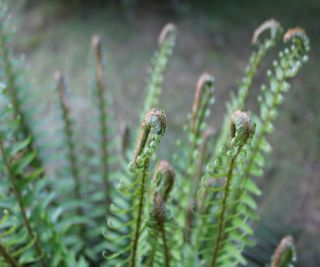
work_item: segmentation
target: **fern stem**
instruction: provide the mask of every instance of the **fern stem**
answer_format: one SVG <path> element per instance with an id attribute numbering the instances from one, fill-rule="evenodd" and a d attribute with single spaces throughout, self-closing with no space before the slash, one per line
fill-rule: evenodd
<path id="1" fill-rule="evenodd" d="M 3 257 L 6 263 L 7 262 L 10 266 L 14 267 L 18 267 L 20 266 L 17 262 L 10 254 L 2 244 L 0 242 L 0 253 Z"/>
<path id="2" fill-rule="evenodd" d="M 101 41 L 99 36 L 94 36 L 92 40 L 92 45 L 94 52 L 96 67 L 96 82 L 98 101 L 99 120 L 100 124 L 100 128 L 101 152 L 100 150 L 101 156 L 101 161 L 103 173 L 103 181 L 105 189 L 105 198 L 106 206 L 108 207 L 111 201 L 109 193 L 110 191 L 109 175 L 108 152 L 108 131 L 106 107 L 105 98 L 106 85 L 103 76 L 103 65 L 102 58 Z"/>
<path id="3" fill-rule="evenodd" d="M 166 222 L 166 218 L 165 201 L 161 193 L 157 192 L 156 192 L 154 196 L 153 203 L 154 201 L 154 217 L 156 221 L 157 229 L 160 233 L 163 246 L 164 254 L 164 266 L 169 267 L 170 267 L 170 259 L 171 261 L 170 253 L 167 240 L 167 236 L 165 226 Z"/>
<path id="4" fill-rule="evenodd" d="M 236 153 L 232 158 L 230 162 L 228 170 L 225 184 L 224 189 L 224 193 L 222 201 L 222 205 L 221 210 L 218 221 L 218 229 L 214 247 L 213 251 L 213 255 L 210 267 L 215 267 L 220 249 L 220 247 L 223 241 L 225 233 L 224 229 L 225 223 L 225 217 L 227 210 L 227 202 L 229 197 L 231 184 L 235 167 L 235 163 L 238 156 L 241 150 L 242 146 L 242 145 L 237 148 L 237 152 Z"/>
<path id="5" fill-rule="evenodd" d="M 199 78 L 196 87 L 195 94 L 189 126 L 189 130 L 193 137 L 190 145 L 188 159 L 188 166 L 192 166 L 194 168 L 189 172 L 185 174 L 190 180 L 190 182 L 193 182 L 193 186 L 197 187 L 202 168 L 204 163 L 201 158 L 202 156 L 200 151 L 200 158 L 199 160 L 194 157 L 194 152 L 203 149 L 199 146 L 198 142 L 200 138 L 203 134 L 203 130 L 201 127 L 205 120 L 206 113 L 209 108 L 210 102 L 212 99 L 214 87 L 214 79 L 211 75 L 207 73 L 203 73 Z M 193 189 L 191 193 L 193 197 L 188 201 L 185 213 L 185 230 L 184 237 L 186 241 L 190 241 L 191 227 L 193 220 L 193 210 L 195 202 L 194 196 L 196 193 Z"/>
<path id="6" fill-rule="evenodd" d="M 45 257 L 45 255 L 42 251 L 41 247 L 39 244 L 37 237 L 32 228 L 26 213 L 22 195 L 18 188 L 16 180 L 17 180 L 17 178 L 12 168 L 12 166 L 10 162 L 4 147 L 3 141 L 1 139 L 0 142 L 0 149 L 3 159 L 4 163 L 6 167 L 9 178 L 11 182 L 13 191 L 18 203 L 24 224 L 27 230 L 29 235 L 32 239 L 36 238 L 35 244 L 35 248 L 38 256 L 42 259 L 40 264 L 44 267 L 48 267 L 47 261 Z"/>
<path id="7" fill-rule="evenodd" d="M 151 159 L 147 158 L 144 163 L 141 180 L 139 187 L 139 200 L 137 217 L 133 242 L 129 266 L 131 267 L 135 267 L 136 265 L 136 260 L 138 245 L 140 237 L 141 226 L 142 220 L 144 203 L 145 191 L 145 185 L 147 177 L 148 169 L 150 161 L 150 160 Z"/>

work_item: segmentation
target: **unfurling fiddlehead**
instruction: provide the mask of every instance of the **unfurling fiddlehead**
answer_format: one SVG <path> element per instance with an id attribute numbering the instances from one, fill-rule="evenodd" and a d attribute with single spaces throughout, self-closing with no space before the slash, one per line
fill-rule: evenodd
<path id="1" fill-rule="evenodd" d="M 157 164 L 157 165 L 152 179 L 156 186 L 156 192 L 160 193 L 162 197 L 164 202 L 166 202 L 171 191 L 173 187 L 175 179 L 175 172 L 171 165 L 166 161 L 162 160 Z"/>
<path id="2" fill-rule="evenodd" d="M 249 117 L 245 112 L 237 111 L 232 114 L 230 121 L 231 150 L 229 151 L 230 157 L 226 176 L 223 188 L 223 193 L 221 205 L 219 209 L 217 229 L 216 237 L 214 243 L 211 262 L 210 266 L 213 267 L 217 266 L 218 258 L 223 248 L 226 244 L 224 243 L 225 233 L 226 219 L 228 211 L 228 203 L 231 189 L 232 180 L 235 172 L 237 168 L 237 159 L 240 153 L 243 148 L 249 141 L 252 136 L 254 131 L 254 127 Z"/>
<path id="3" fill-rule="evenodd" d="M 112 231 L 121 230 L 128 228 L 129 233 L 125 233 L 114 239 L 114 242 L 118 240 L 121 244 L 119 250 L 107 257 L 110 263 L 116 265 L 123 265 L 133 267 L 140 266 L 141 261 L 145 248 L 141 248 L 140 241 L 146 236 L 143 233 L 151 209 L 152 201 L 146 201 L 148 188 L 152 179 L 148 179 L 149 175 L 149 165 L 153 155 L 155 154 L 161 138 L 165 132 L 167 123 L 165 113 L 157 109 L 151 109 L 145 116 L 141 126 L 140 133 L 136 146 L 132 161 L 129 166 L 131 180 L 126 184 L 122 183 L 119 188 L 119 193 L 130 203 L 128 207 L 123 208 L 123 203 L 113 203 L 111 211 L 114 215 L 118 213 L 129 215 L 120 223 L 124 227 L 118 226 L 115 218 L 111 218 L 108 223 L 108 228 L 104 234 L 108 240 L 112 237 Z M 128 241 L 125 246 L 121 245 L 124 239 Z"/>
<path id="4" fill-rule="evenodd" d="M 156 166 L 152 180 L 152 186 L 150 192 L 150 197 L 152 197 L 153 206 L 149 216 L 148 227 L 148 242 L 150 246 L 147 256 L 147 266 L 150 267 L 167 266 L 165 267 L 176 266 L 181 262 L 181 255 L 180 257 L 182 234 L 178 240 L 173 237 L 177 235 L 176 231 L 180 231 L 174 221 L 174 218 L 171 214 L 170 210 L 167 209 L 166 205 L 169 201 L 169 194 L 172 190 L 175 178 L 175 173 L 169 162 L 161 160 Z"/>
<path id="5" fill-rule="evenodd" d="M 200 255 L 203 255 L 204 260 L 209 266 L 213 267 L 220 266 L 223 262 L 227 266 L 235 266 L 237 262 L 241 259 L 241 252 L 237 252 L 238 254 L 231 252 L 230 247 L 235 246 L 234 240 L 228 240 L 227 230 L 230 213 L 230 209 L 232 204 L 230 197 L 235 189 L 233 185 L 235 178 L 241 174 L 240 167 L 244 161 L 245 155 L 254 132 L 254 126 L 246 112 L 236 111 L 230 116 L 229 137 L 230 142 L 229 149 L 227 153 L 228 163 L 225 169 L 220 171 L 225 173 L 223 182 L 217 181 L 211 184 L 208 183 L 215 175 L 214 168 L 208 167 L 207 174 L 202 178 L 201 191 L 198 193 L 206 198 L 202 201 L 203 208 L 198 213 L 199 220 L 196 225 L 195 238 L 196 242 L 195 245 L 199 246 Z M 232 262 L 231 257 L 235 262 L 231 265 Z"/>

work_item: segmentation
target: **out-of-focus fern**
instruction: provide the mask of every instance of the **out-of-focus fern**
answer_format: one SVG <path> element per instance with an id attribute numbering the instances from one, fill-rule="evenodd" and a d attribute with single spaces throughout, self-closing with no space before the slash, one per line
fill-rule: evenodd
<path id="1" fill-rule="evenodd" d="M 23 227 L 19 227 L 18 220 L 13 220 L 11 214 L 10 216 L 8 210 L 4 209 L 1 214 L 0 221 L 0 255 L 2 255 L 2 258 L 0 258 L 0 262 L 1 266 L 10 266 L 17 267 L 23 264 L 29 263 L 36 259 L 31 256 L 32 255 L 27 255 L 29 251 L 33 246 L 35 242 L 35 238 L 32 239 L 28 238 L 28 235 Z"/>
<path id="2" fill-rule="evenodd" d="M 33 135 L 31 128 L 27 118 L 31 116 L 23 110 L 23 105 L 25 101 L 23 103 L 22 99 L 27 93 L 23 91 L 26 89 L 25 82 L 23 78 L 23 71 L 22 69 L 23 63 L 21 59 L 17 59 L 13 57 L 11 49 L 9 47 L 9 43 L 13 36 L 13 32 L 9 16 L 7 10 L 7 6 L 2 2 L 0 5 L 0 54 L 1 58 L 2 78 L 7 87 L 7 92 L 15 114 L 19 118 L 20 122 L 21 133 L 25 139 Z M 36 157 L 33 163 L 41 167 L 41 160 L 37 153 Z M 36 146 L 32 138 L 29 145 L 36 149 Z"/>
<path id="3" fill-rule="evenodd" d="M 10 101 L 11 99 L 8 95 L 8 89 L 5 84 L 1 89 L 1 99 L 0 120 L 1 124 L 0 135 L 1 169 L 2 180 L 1 181 L 1 189 L 4 193 L 0 200 L 1 207 L 6 208 L 16 214 L 17 222 L 21 231 L 27 234 L 21 241 L 26 238 L 33 240 L 32 253 L 24 260 L 31 261 L 36 261 L 41 266 L 48 266 L 49 260 L 53 266 L 57 266 L 64 261 L 67 254 L 63 242 L 54 222 L 54 218 L 55 207 L 51 205 L 54 195 L 47 192 L 47 180 L 42 178 L 43 168 L 36 166 L 33 162 L 36 158 L 36 154 L 31 145 L 31 137 L 27 138 L 23 138 L 23 129 L 21 126 L 19 117 L 17 118 Z M 8 239 L 9 244 L 16 241 L 13 239 Z"/>

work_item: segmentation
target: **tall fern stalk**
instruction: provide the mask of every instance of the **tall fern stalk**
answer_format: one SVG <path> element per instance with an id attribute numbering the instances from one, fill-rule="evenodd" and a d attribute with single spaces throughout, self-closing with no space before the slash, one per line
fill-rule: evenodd
<path id="1" fill-rule="evenodd" d="M 68 106 L 66 102 L 65 93 L 66 89 L 63 75 L 59 71 L 55 73 L 56 88 L 58 93 L 59 104 L 62 112 L 62 118 L 64 126 L 64 132 L 66 139 L 67 146 L 68 152 L 68 159 L 70 166 L 71 174 L 74 181 L 74 194 L 77 199 L 81 199 L 80 184 L 79 168 L 75 148 L 74 135 L 70 115 L 70 111 Z M 80 210 L 77 211 L 81 214 L 83 212 Z"/>
<path id="2" fill-rule="evenodd" d="M 222 243 L 224 242 L 226 221 L 227 205 L 229 198 L 232 181 L 236 167 L 236 161 L 243 147 L 250 139 L 253 133 L 253 126 L 251 121 L 247 114 L 240 111 L 236 111 L 231 117 L 230 127 L 231 145 L 233 146 L 229 152 L 231 156 L 224 187 L 220 215 L 219 213 L 216 238 L 212 255 L 211 267 L 216 266 L 218 258 Z"/>
<path id="3" fill-rule="evenodd" d="M 160 140 L 159 138 L 163 135 L 166 129 L 166 117 L 164 112 L 157 110 L 153 109 L 147 113 L 145 117 L 141 127 L 141 132 L 137 144 L 133 160 L 130 167 L 136 173 L 137 179 L 140 175 L 138 187 L 138 208 L 136 217 L 135 230 L 134 236 L 132 242 L 132 246 L 129 267 L 135 267 L 137 263 L 138 243 L 139 243 L 141 232 L 143 216 L 144 215 L 143 211 L 145 203 L 146 183 L 151 156 L 152 151 Z M 150 138 L 151 131 L 154 131 L 154 136 Z"/>
<path id="4" fill-rule="evenodd" d="M 103 62 L 102 54 L 101 41 L 99 36 L 94 36 L 92 39 L 92 46 L 94 53 L 96 69 L 96 85 L 98 100 L 99 120 L 100 124 L 100 128 L 101 152 L 100 150 L 101 156 L 101 162 L 103 174 L 103 179 L 105 195 L 105 202 L 107 208 L 110 203 L 110 191 L 109 174 L 108 151 L 108 135 L 107 114 L 106 105 L 105 101 L 106 87 L 104 79 L 104 75 Z"/>

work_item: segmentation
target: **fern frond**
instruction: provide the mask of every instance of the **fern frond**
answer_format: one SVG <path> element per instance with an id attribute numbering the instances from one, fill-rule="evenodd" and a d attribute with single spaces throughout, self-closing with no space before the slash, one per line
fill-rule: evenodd
<path id="1" fill-rule="evenodd" d="M 167 23 L 163 28 L 160 34 L 159 33 L 158 44 L 159 48 L 154 54 L 151 62 L 151 66 L 149 70 L 149 75 L 146 87 L 147 94 L 145 100 L 143 109 L 141 114 L 141 118 L 151 109 L 157 107 L 161 91 L 164 78 L 164 72 L 167 66 L 169 57 L 172 53 L 173 49 L 175 45 L 176 33 L 177 31 L 175 25 L 171 23 Z"/>
<path id="2" fill-rule="evenodd" d="M 281 25 L 277 21 L 273 19 L 269 19 L 261 24 L 255 31 L 252 38 L 252 44 L 258 47 L 252 53 L 250 57 L 249 62 L 245 70 L 243 77 L 240 82 L 238 88 L 237 95 L 231 95 L 231 99 L 226 103 L 227 111 L 223 121 L 222 126 L 219 137 L 218 137 L 215 150 L 215 158 L 223 163 L 224 159 L 218 158 L 218 156 L 227 144 L 228 140 L 228 128 L 229 118 L 232 113 L 236 110 L 244 110 L 254 78 L 255 77 L 259 66 L 262 61 L 270 50 L 274 47 L 281 36 L 282 30 L 283 32 Z M 263 40 L 262 37 L 266 32 L 270 32 L 270 36 L 266 37 Z"/>

